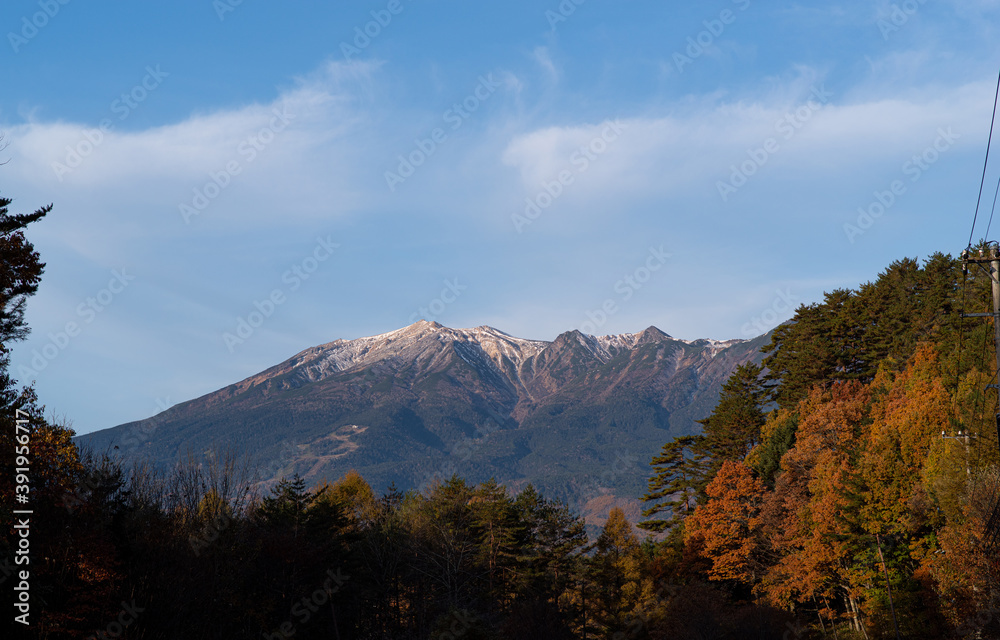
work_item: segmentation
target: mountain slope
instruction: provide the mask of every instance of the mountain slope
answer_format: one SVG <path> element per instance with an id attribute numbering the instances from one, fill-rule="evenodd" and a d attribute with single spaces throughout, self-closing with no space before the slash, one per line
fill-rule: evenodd
<path id="1" fill-rule="evenodd" d="M 255 456 L 264 482 L 297 472 L 311 483 L 356 469 L 379 491 L 394 483 L 401 489 L 417 488 L 454 472 L 476 482 L 492 477 L 514 487 L 530 482 L 579 506 L 608 494 L 637 497 L 645 486 L 649 461 L 667 439 L 698 430 L 694 421 L 708 415 L 716 403 L 721 385 L 739 363 L 759 359 L 764 337 L 751 341 L 680 341 L 651 326 L 641 333 L 598 337 L 568 331 L 550 342 L 519 339 L 489 327 L 454 329 L 423 321 L 387 334 L 353 340 L 341 340 L 310 348 L 259 374 L 145 420 L 81 436 L 78 441 L 99 451 L 116 446 L 127 455 L 145 457 L 166 468 L 189 451 L 200 457 L 227 445 Z"/>

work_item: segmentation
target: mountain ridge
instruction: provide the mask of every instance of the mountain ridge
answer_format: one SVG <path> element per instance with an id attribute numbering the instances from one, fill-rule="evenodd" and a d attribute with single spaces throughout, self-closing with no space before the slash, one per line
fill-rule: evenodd
<path id="1" fill-rule="evenodd" d="M 751 340 L 677 340 L 654 326 L 637 333 L 594 336 L 571 330 L 550 341 L 522 339 L 488 326 L 456 330 L 433 322 L 421 321 L 390 332 L 349 340 L 340 339 L 305 349 L 264 371 L 145 419 L 77 437 L 80 442 L 98 451 L 116 447 L 128 457 L 147 458 L 166 469 L 189 452 L 201 460 L 226 445 L 255 455 L 265 483 L 297 472 L 313 484 L 356 468 L 378 491 L 394 484 L 403 490 L 424 487 L 429 478 L 457 473 L 475 481 L 493 478 L 516 487 L 530 483 L 583 509 L 589 500 L 610 495 L 634 502 L 644 487 L 650 457 L 671 437 L 697 432 L 696 420 L 707 416 L 714 407 L 722 383 L 739 363 L 760 360 L 764 336 Z M 630 468 L 605 473 L 626 458 L 632 461 Z"/>

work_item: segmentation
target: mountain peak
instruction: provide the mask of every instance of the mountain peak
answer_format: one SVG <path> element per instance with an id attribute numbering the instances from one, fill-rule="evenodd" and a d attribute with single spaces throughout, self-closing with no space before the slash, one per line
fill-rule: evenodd
<path id="1" fill-rule="evenodd" d="M 674 339 L 669 335 L 656 327 L 652 325 L 638 334 L 637 344 L 643 344 Z"/>
<path id="2" fill-rule="evenodd" d="M 428 327 L 435 329 L 441 329 L 446 327 L 435 321 L 430 321 L 422 319 L 409 326 L 408 328 L 419 327 L 421 328 Z"/>
<path id="3" fill-rule="evenodd" d="M 610 465 L 623 447 L 640 458 L 650 459 L 667 433 L 697 433 L 698 423 L 717 401 L 722 383 L 739 363 L 762 358 L 756 343 L 697 341 L 690 347 L 653 326 L 636 333 L 596 336 L 567 331 L 551 342 L 517 338 L 487 325 L 457 330 L 426 320 L 379 335 L 331 342 L 305 350 L 272 368 L 199 399 L 180 404 L 154 422 L 156 434 L 141 450 L 170 465 L 184 450 L 207 451 L 217 442 L 249 443 L 269 468 L 267 481 L 294 470 L 311 481 L 356 468 L 378 486 L 418 487 L 438 461 L 463 459 L 474 473 L 507 481 L 544 482 L 573 491 L 581 474 Z M 134 425 L 124 425 L 87 439 L 98 451 L 133 433 Z M 620 478 L 611 487 L 634 496 L 647 479 L 637 471 L 631 480 Z M 475 460 L 454 453 L 490 437 L 489 445 L 476 449 Z"/>
<path id="4" fill-rule="evenodd" d="M 553 342 L 519 338 L 487 325 L 464 329 L 451 328 L 436 322 L 421 319 L 408 326 L 378 335 L 346 340 L 341 339 L 306 350 L 264 373 L 275 373 L 296 370 L 313 382 L 337 373 L 386 361 L 436 361 L 442 348 L 452 345 L 462 345 L 461 355 L 478 362 L 480 366 L 495 372 L 519 371 L 523 364 L 548 348 Z M 576 342 L 600 362 L 606 362 L 641 345 L 676 340 L 655 326 L 650 326 L 641 332 L 595 336 L 575 330 L 561 334 L 555 343 Z M 710 352 L 715 353 L 740 341 L 682 340 L 688 344 L 710 347 Z"/>

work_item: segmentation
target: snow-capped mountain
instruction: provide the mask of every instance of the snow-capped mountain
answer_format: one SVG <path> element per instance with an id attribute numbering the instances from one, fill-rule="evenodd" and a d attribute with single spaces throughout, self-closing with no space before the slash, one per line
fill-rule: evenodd
<path id="1" fill-rule="evenodd" d="M 405 490 L 456 473 L 476 482 L 492 477 L 516 487 L 531 482 L 580 506 L 611 493 L 639 497 L 646 483 L 649 459 L 672 437 L 697 431 L 696 421 L 710 414 L 722 383 L 739 363 L 760 359 L 764 337 L 749 341 L 678 340 L 654 327 L 632 334 L 593 336 L 571 331 L 550 342 L 515 337 L 488 326 L 458 330 L 425 320 L 389 333 L 319 345 L 249 378 L 145 420 L 82 436 L 81 441 L 99 451 L 114 446 L 129 455 L 148 457 L 165 467 L 189 451 L 199 455 L 231 446 L 258 459 L 265 481 L 298 472 L 310 481 L 335 478 L 355 468 L 379 491 L 392 483 Z"/>
<path id="2" fill-rule="evenodd" d="M 350 340 L 339 340 L 305 350 L 278 367 L 289 365 L 291 369 L 301 371 L 312 381 L 318 381 L 328 376 L 360 366 L 369 366 L 381 361 L 407 359 L 432 367 L 434 354 L 428 354 L 428 342 L 439 345 L 456 344 L 466 345 L 478 351 L 500 372 L 509 361 L 516 369 L 527 359 L 541 352 L 549 342 L 516 338 L 494 328 L 485 326 L 469 329 L 451 329 L 437 323 L 422 320 L 410 326 L 384 334 Z"/>

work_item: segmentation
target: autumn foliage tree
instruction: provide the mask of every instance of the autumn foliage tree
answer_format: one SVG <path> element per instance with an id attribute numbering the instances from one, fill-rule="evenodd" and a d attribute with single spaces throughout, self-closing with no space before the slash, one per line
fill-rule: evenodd
<path id="1" fill-rule="evenodd" d="M 704 501 L 706 488 L 726 461 L 742 461 L 760 442 L 762 428 L 766 420 L 763 409 L 768 402 L 769 392 L 765 385 L 761 367 L 753 363 L 740 364 L 723 386 L 717 406 L 709 417 L 700 421 L 704 432 L 696 436 L 683 436 L 666 443 L 652 462 L 654 474 L 649 481 L 649 489 L 643 499 L 647 506 L 643 513 L 648 519 L 639 526 L 650 531 L 663 531 L 686 516 L 693 507 L 695 500 Z"/>
<path id="2" fill-rule="evenodd" d="M 686 534 L 688 541 L 696 540 L 703 553 L 712 563 L 708 575 L 711 580 L 730 581 L 748 586 L 754 585 L 758 580 L 762 565 L 762 522 L 761 512 L 764 495 L 764 486 L 743 463 L 726 460 L 713 480 L 706 488 L 708 499 L 686 522 Z"/>
<path id="3" fill-rule="evenodd" d="M 991 596 L 1000 592 L 1000 568 L 984 542 L 986 525 L 1000 496 L 1000 459 L 993 415 L 997 401 L 984 388 L 996 379 L 980 372 L 993 361 L 988 325 L 965 327 L 957 316 L 963 298 L 987 300 L 989 280 L 976 274 L 964 279 L 956 260 L 938 253 L 923 263 L 908 259 L 895 262 L 873 282 L 827 294 L 823 302 L 799 308 L 793 320 L 775 330 L 759 377 L 768 384 L 769 412 L 731 411 L 738 394 L 729 395 L 703 424 L 705 433 L 669 442 L 653 463 L 647 516 L 682 512 L 698 471 L 717 469 L 697 506 L 683 518 L 650 520 L 649 529 L 684 528 L 686 564 L 707 581 L 730 585 L 732 604 L 762 600 L 811 622 L 817 633 L 871 638 L 894 637 L 896 627 L 908 638 L 935 638 L 1000 631 L 1000 622 L 980 613 L 995 609 Z M 706 447 L 705 442 L 718 439 L 718 426 L 745 424 L 749 451 L 733 447 Z M 726 388 L 750 398 L 747 371 L 739 371 Z M 963 346 L 963 332 L 988 348 L 976 352 Z M 753 415 L 753 421 L 721 420 L 722 415 Z"/>

